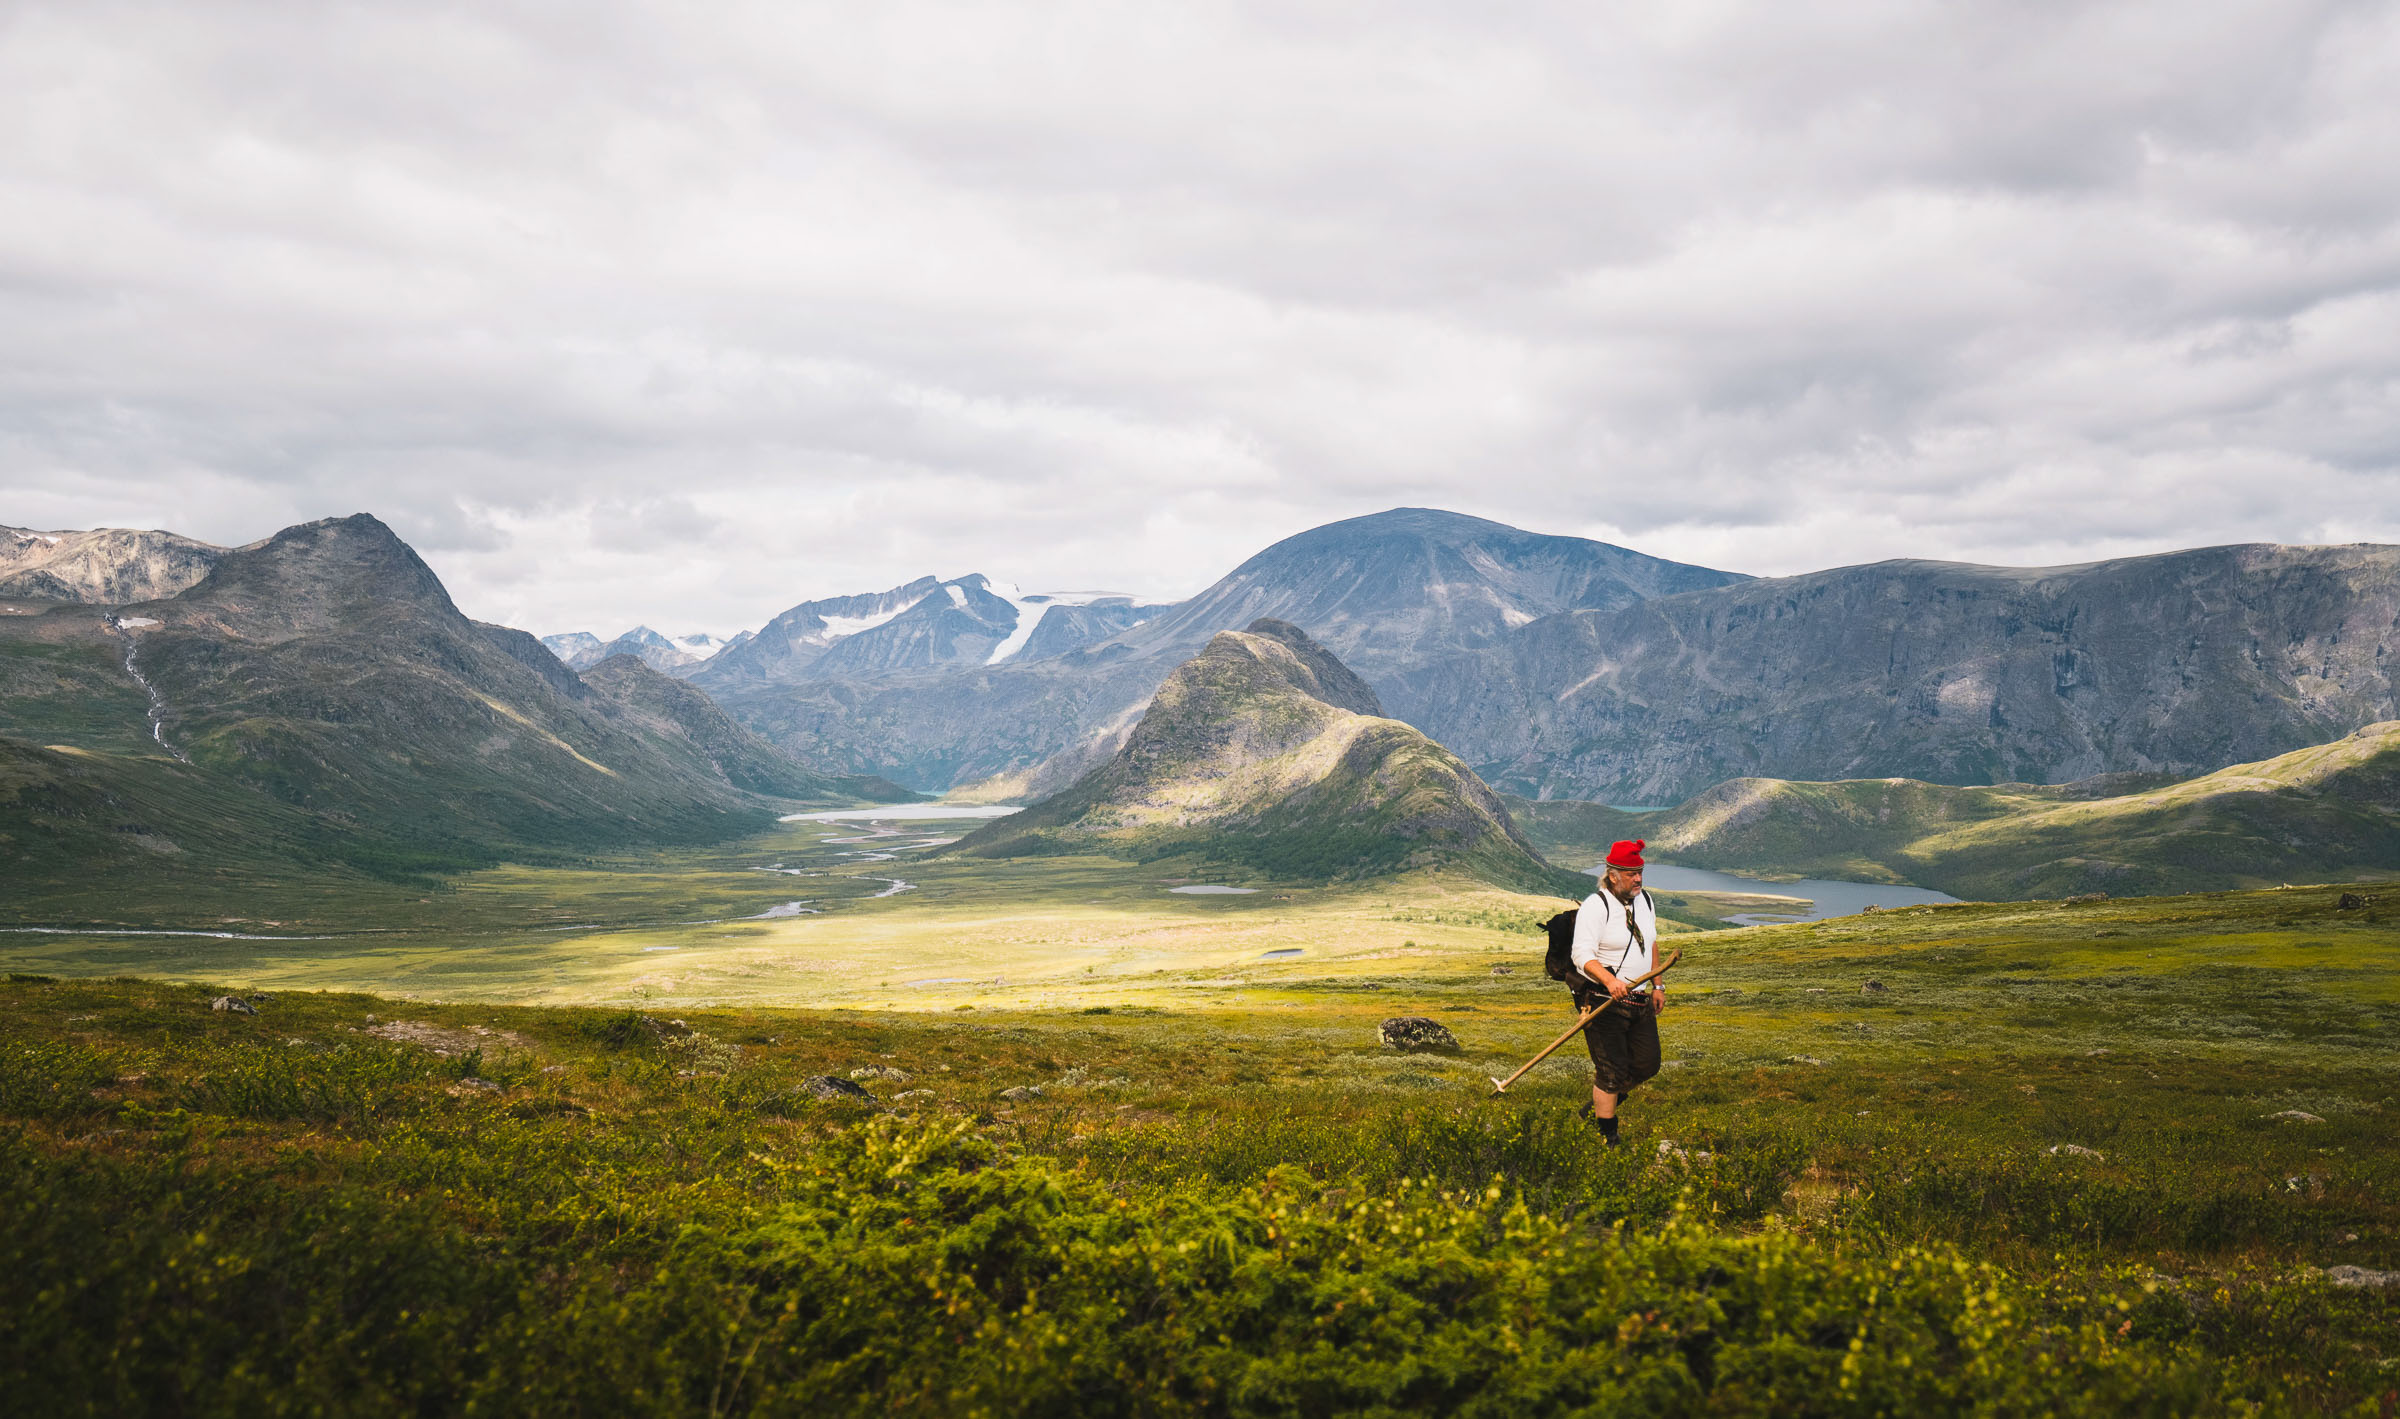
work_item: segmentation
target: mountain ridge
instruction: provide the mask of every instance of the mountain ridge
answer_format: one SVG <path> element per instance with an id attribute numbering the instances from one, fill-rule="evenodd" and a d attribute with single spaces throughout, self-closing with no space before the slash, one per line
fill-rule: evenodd
<path id="1" fill-rule="evenodd" d="M 2044 569 L 1898 560 L 1669 596 L 1606 612 L 1572 611 L 1524 626 L 1491 648 L 1447 657 L 1378 686 L 1393 711 L 1452 746 L 1497 784 L 1528 796 L 1672 803 L 1728 779 L 1751 776 L 1819 780 L 1898 776 L 1953 783 L 2061 782 L 2110 771 L 2197 773 L 2314 744 L 2400 713 L 2400 548 L 2369 544 L 2314 549 L 2245 543 Z"/>
<path id="2" fill-rule="evenodd" d="M 2400 870 L 2400 721 L 2386 721 L 2319 745 L 2173 782 L 2128 785 L 2124 775 L 2062 785 L 1944 786 L 1902 778 L 1807 782 L 1752 778 L 1727 781 L 1670 811 L 1616 817 L 1617 824 L 1648 836 L 1654 856 L 1678 865 L 1856 880 L 1908 882 L 1968 897 L 2002 900 L 2223 890 L 2390 875 Z"/>

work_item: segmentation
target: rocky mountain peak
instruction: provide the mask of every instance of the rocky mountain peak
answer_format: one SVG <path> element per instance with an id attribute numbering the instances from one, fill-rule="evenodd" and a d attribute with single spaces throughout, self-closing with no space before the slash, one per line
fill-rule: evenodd
<path id="1" fill-rule="evenodd" d="M 1578 878 L 1547 866 L 1518 832 L 1497 796 L 1452 755 L 1409 726 L 1381 717 L 1372 689 L 1336 657 L 1291 623 L 1263 617 L 1241 631 L 1225 631 L 1169 675 L 1117 753 L 1062 793 L 963 838 L 957 851 L 981 855 L 1100 851 L 1143 859 L 1188 853 L 1293 878 L 1359 877 L 1423 868 L 1455 870 L 1521 889 L 1579 895 Z"/>
<path id="2" fill-rule="evenodd" d="M 467 624 L 431 568 L 384 523 L 363 512 L 346 518 L 329 518 L 288 528 L 265 540 L 225 553 L 201 581 L 176 600 L 176 610 L 234 633 L 265 639 L 356 627 L 369 619 L 406 611 L 463 626 Z"/>
<path id="3" fill-rule="evenodd" d="M 1358 714 L 1381 717 L 1385 714 L 1372 688 L 1331 653 L 1311 639 L 1302 629 L 1286 621 L 1262 617 L 1248 625 L 1241 635 L 1268 640 L 1288 651 L 1296 664 L 1288 667 L 1278 664 L 1294 687 L 1318 700 Z M 1244 646 L 1255 654 L 1255 648 Z"/>
<path id="4" fill-rule="evenodd" d="M 1444 653 L 1486 645 L 1535 620 L 1567 610 L 1621 607 L 1645 599 L 1743 582 L 1741 575 L 1672 562 L 1589 539 L 1529 532 L 1483 519 L 1434 509 L 1401 508 L 1315 527 L 1265 548 L 1199 595 L 1118 639 L 1140 653 L 1166 653 L 1196 644 L 1217 630 L 1268 616 L 1302 626 L 1346 661 L 1373 676 Z"/>

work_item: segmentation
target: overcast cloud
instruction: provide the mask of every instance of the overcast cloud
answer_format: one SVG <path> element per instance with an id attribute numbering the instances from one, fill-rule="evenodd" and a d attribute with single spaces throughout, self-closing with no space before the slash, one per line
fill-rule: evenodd
<path id="1" fill-rule="evenodd" d="M 1185 596 L 1278 536 L 1391 505 L 1434 505 L 1737 570 L 1775 574 L 1903 555 L 2037 564 L 2227 541 L 2400 541 L 2400 14 L 2395 4 L 1699 4 L 815 5 L 0 3 L 0 523 L 158 526 L 234 543 L 313 517 L 373 510 L 419 547 L 471 613 L 540 630 L 733 630 L 802 599 L 978 570 L 1032 587 Z"/>

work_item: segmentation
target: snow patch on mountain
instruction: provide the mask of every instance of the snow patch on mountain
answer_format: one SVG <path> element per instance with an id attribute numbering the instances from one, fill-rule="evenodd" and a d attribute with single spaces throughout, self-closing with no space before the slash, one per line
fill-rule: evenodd
<path id="1" fill-rule="evenodd" d="M 1010 634 L 994 647 L 985 664 L 998 664 L 1015 656 L 1032 636 L 1047 608 L 1053 605 L 1087 605 L 1106 600 L 1129 599 L 1117 593 L 1097 592 L 1024 593 L 1012 583 L 986 579 L 985 588 L 991 595 L 1009 603 L 1016 613 L 1016 621 Z"/>
<path id="2" fill-rule="evenodd" d="M 817 635 L 805 639 L 828 645 L 835 641 L 881 626 L 919 603 L 911 603 L 907 606 L 899 606 L 871 615 L 846 617 L 820 615 L 819 619 L 824 623 L 824 631 Z"/>

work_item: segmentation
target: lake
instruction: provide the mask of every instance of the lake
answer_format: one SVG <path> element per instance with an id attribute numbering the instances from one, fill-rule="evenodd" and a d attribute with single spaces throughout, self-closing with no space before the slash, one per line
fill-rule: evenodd
<path id="1" fill-rule="evenodd" d="M 904 820 L 983 819 L 1002 817 L 1020 811 L 1022 805 L 981 805 L 965 806 L 930 803 L 917 803 L 834 810 L 788 815 L 778 820 L 785 822 L 898 821 Z"/>
<path id="2" fill-rule="evenodd" d="M 1807 899 L 1805 912 L 1795 903 L 1795 911 L 1748 913 L 1728 919 L 1748 925 L 1794 920 L 1817 920 L 1854 914 L 1871 905 L 1883 908 L 1956 902 L 1958 898 L 1918 887 L 1813 879 L 1788 882 L 1768 882 L 1727 873 L 1659 864 L 1647 867 L 1644 884 L 1655 893 L 1680 891 L 1761 894 Z M 1591 870 L 1596 875 L 1604 869 L 1597 864 Z"/>

